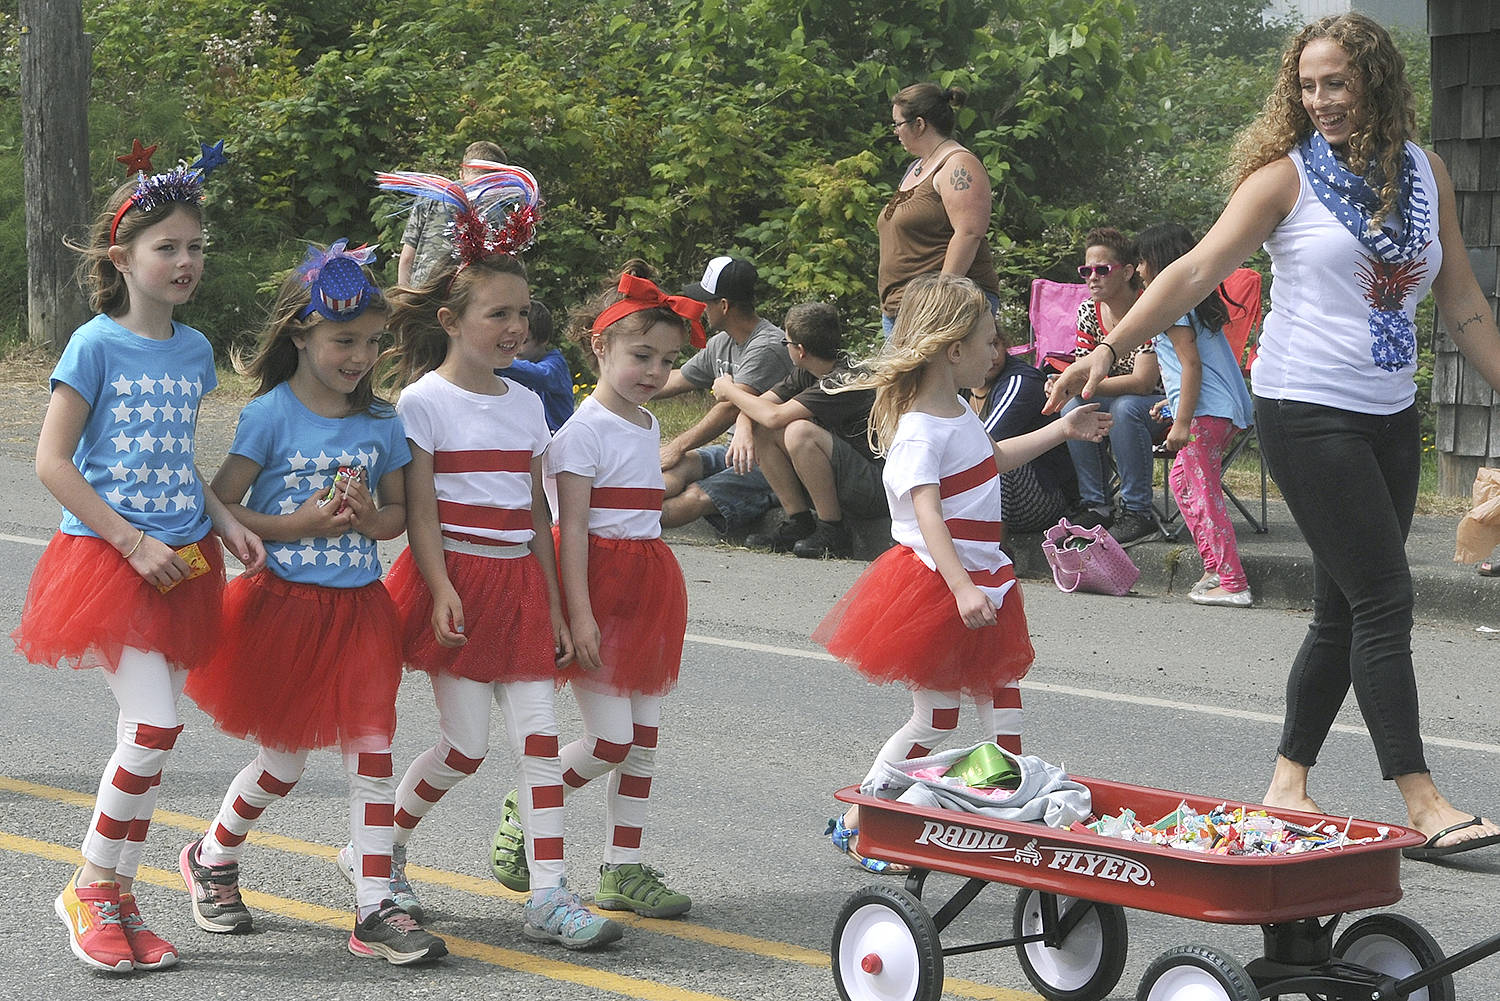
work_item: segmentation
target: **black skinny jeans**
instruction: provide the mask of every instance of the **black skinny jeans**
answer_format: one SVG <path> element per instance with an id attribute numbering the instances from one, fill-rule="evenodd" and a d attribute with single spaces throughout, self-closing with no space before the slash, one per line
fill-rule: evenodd
<path id="1" fill-rule="evenodd" d="M 1352 684 L 1384 778 L 1427 771 L 1419 729 L 1418 704 L 1411 650 L 1414 593 L 1404 544 L 1413 518 L 1420 471 L 1420 424 L 1416 406 L 1389 416 L 1369 415 L 1320 405 L 1255 397 L 1255 415 L 1260 444 L 1269 469 L 1314 557 L 1313 621 L 1292 665 L 1286 691 L 1286 715 L 1278 753 L 1295 762 L 1312 767 Z"/>

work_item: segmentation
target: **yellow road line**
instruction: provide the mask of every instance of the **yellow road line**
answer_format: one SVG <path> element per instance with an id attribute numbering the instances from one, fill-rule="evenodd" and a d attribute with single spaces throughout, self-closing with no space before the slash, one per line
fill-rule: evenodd
<path id="1" fill-rule="evenodd" d="M 723 997 L 561 962 L 464 938 L 445 934 L 443 938 L 450 954 L 521 972 L 648 1001 L 730 1001 Z M 252 909 L 346 932 L 351 928 L 350 912 L 249 890 L 241 890 L 243 899 Z M 76 849 L 0 831 L 0 849 L 76 865 L 80 859 Z M 179 873 L 142 865 L 136 878 L 138 882 L 185 892 Z"/>
<path id="2" fill-rule="evenodd" d="M 825 952 L 686 922 L 647 919 L 627 912 L 604 912 L 593 909 L 629 927 L 647 932 L 724 949 L 826 969 L 831 957 Z M 492 880 L 410 864 L 406 870 L 410 879 L 473 895 L 522 902 L 528 894 L 514 892 Z M 0 791 L 12 792 L 93 810 L 94 795 L 0 775 Z M 333 862 L 337 848 L 252 829 L 247 838 L 252 843 L 267 848 Z M 1037 995 L 950 977 L 945 979 L 944 990 L 947 994 L 984 1001 L 1041 1001 Z M 158 808 L 151 821 L 197 835 L 208 829 L 209 820 Z M 267 896 L 267 901 L 282 901 L 262 908 L 293 917 L 302 917 L 280 908 L 316 906 Z M 451 952 L 516 969 L 511 963 L 455 948 L 454 940 L 445 936 Z M 543 962 L 525 953 L 515 953 L 478 943 L 471 943 L 475 950 L 493 950 L 494 955 L 514 956 L 529 962 Z M 64 856 L 42 856 L 76 864 L 79 860 L 76 850 L 66 849 Z M 180 886 L 180 875 L 171 872 L 163 885 Z M 338 916 L 339 928 L 348 922 L 348 913 L 327 911 Z M 262 895 L 242 890 L 248 904 Z M 650 997 L 705 997 L 709 995 L 650 995 Z M 0 834 L 0 847 L 4 847 L 4 839 L 11 836 Z M 567 970 L 582 969 L 556 963 Z M 143 874 L 144 882 L 157 883 Z"/>

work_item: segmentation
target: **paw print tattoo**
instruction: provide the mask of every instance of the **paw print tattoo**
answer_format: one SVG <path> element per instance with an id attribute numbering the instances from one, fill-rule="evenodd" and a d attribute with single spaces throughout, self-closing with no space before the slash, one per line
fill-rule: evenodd
<path id="1" fill-rule="evenodd" d="M 951 183 L 954 189 L 958 191 L 962 191 L 967 190 L 973 186 L 972 174 L 963 166 L 956 166 L 953 171 L 951 178 Z"/>

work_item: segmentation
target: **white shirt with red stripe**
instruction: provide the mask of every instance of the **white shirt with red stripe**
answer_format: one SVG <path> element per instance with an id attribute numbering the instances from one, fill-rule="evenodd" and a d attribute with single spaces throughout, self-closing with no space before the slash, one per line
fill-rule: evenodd
<path id="1" fill-rule="evenodd" d="M 556 475 L 564 472 L 592 478 L 588 534 L 611 539 L 655 539 L 661 536 L 661 510 L 665 483 L 660 467 L 660 430 L 655 418 L 642 407 L 641 412 L 651 419 L 649 428 L 640 426 L 613 413 L 591 397 L 585 400 L 554 437 L 546 458 L 546 489 L 554 514 L 557 510 Z"/>
<path id="2" fill-rule="evenodd" d="M 485 545 L 525 544 L 533 540 L 531 461 L 545 452 L 551 440 L 540 399 L 532 392 L 507 378 L 505 395 L 476 394 L 458 387 L 431 371 L 403 391 L 396 406 L 412 445 L 432 455 L 441 530 L 445 541 Z"/>
<path id="3" fill-rule="evenodd" d="M 912 549 L 927 567 L 937 569 L 918 525 L 912 498 L 913 489 L 926 483 L 939 485 L 942 514 L 960 560 L 972 579 L 998 603 L 1015 580 L 1010 560 L 999 546 L 1002 534 L 1001 482 L 991 441 L 977 415 L 960 400 L 961 414 L 950 419 L 912 410 L 901 416 L 887 454 L 883 480 L 892 519 L 892 539 Z"/>

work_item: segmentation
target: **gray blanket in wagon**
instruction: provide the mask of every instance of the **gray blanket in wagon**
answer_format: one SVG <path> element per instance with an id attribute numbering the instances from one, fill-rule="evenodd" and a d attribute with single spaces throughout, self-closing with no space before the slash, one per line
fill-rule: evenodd
<path id="1" fill-rule="evenodd" d="M 1043 822 L 1050 826 L 1064 828 L 1076 821 L 1085 820 L 1091 813 L 1091 794 L 1087 787 L 1073 780 L 1059 767 L 1032 755 L 1014 755 L 1001 750 L 1015 765 L 1021 781 L 1012 794 L 1003 799 L 987 796 L 954 780 L 917 778 L 910 773 L 931 768 L 947 769 L 981 745 L 977 745 L 940 752 L 925 757 L 894 762 L 880 762 L 861 786 L 862 794 L 923 807 L 957 810 L 1009 821 Z"/>

